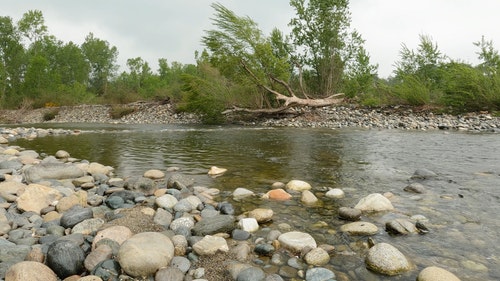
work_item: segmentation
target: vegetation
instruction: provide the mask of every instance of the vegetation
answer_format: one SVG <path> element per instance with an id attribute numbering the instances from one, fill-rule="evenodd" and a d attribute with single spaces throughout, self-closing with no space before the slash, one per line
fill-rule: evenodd
<path id="1" fill-rule="evenodd" d="M 61 41 L 49 33 L 42 12 L 35 10 L 26 12 L 17 22 L 7 16 L 0 16 L 0 108 L 55 107 L 44 116 L 47 121 L 56 117 L 58 106 L 95 103 L 113 103 L 112 118 L 119 118 L 134 111 L 129 107 L 119 105 L 141 100 L 171 102 L 180 110 L 197 112 L 207 124 L 224 122 L 226 113 L 241 111 L 255 113 L 273 114 L 292 106 L 320 106 L 336 104 L 345 99 L 367 106 L 377 106 L 401 104 L 430 107 L 457 113 L 469 111 L 500 112 L 500 56 L 493 43 L 483 38 L 475 43 L 480 64 L 474 65 L 450 58 L 441 52 L 430 36 L 420 35 L 420 43 L 415 49 L 402 45 L 393 76 L 383 80 L 377 76 L 377 66 L 372 64 L 361 35 L 350 27 L 349 0 L 289 0 L 296 14 L 290 21 L 291 32 L 287 35 L 276 29 L 266 36 L 251 18 L 237 15 L 219 3 L 214 5 L 213 29 L 207 30 L 201 39 L 205 49 L 196 54 L 196 64 L 185 65 L 162 58 L 158 58 L 158 69 L 154 70 L 141 57 L 129 58 L 126 64 L 127 70 L 119 73 L 117 64 L 118 48 L 89 32 L 82 45 Z"/>

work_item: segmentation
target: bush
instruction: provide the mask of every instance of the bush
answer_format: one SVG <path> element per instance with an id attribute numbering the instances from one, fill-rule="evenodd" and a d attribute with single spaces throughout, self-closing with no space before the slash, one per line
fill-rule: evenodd
<path id="1" fill-rule="evenodd" d="M 115 105 L 116 106 L 112 106 L 109 113 L 110 113 L 110 117 L 113 119 L 120 119 L 125 116 L 131 114 L 135 112 L 137 110 L 134 108 L 129 106 Z"/>
<path id="2" fill-rule="evenodd" d="M 43 114 L 43 120 L 45 121 L 49 121 L 55 119 L 55 118 L 59 113 L 59 109 L 53 109 L 48 111 Z"/>
<path id="3" fill-rule="evenodd" d="M 395 95 L 401 99 L 401 100 L 409 105 L 415 106 L 419 106 L 427 104 L 431 102 L 431 90 L 429 86 L 423 81 L 415 75 L 405 75 L 401 83 L 397 84 L 394 88 Z"/>

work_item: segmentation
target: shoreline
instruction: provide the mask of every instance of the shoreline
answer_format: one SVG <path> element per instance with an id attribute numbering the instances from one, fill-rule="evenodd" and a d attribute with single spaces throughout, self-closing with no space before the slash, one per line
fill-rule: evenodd
<path id="1" fill-rule="evenodd" d="M 420 111 L 416 108 L 402 107 L 378 108 L 363 108 L 353 105 L 342 105 L 318 108 L 291 108 L 281 114 L 271 117 L 258 117 L 230 116 L 230 123 L 245 126 L 320 128 L 340 128 L 387 129 L 418 130 L 452 130 L 478 132 L 500 132 L 500 117 L 496 117 L 486 112 L 470 113 L 461 115 L 437 114 L 427 111 Z M 137 102 L 121 106 L 129 109 L 133 112 L 117 119 L 111 118 L 112 105 L 90 105 L 68 106 L 56 108 L 45 108 L 30 110 L 0 110 L 0 123 L 7 125 L 66 123 L 144 124 L 201 124 L 200 119 L 193 113 L 177 113 L 172 105 L 148 102 Z M 53 119 L 49 121 L 44 121 L 44 115 L 52 112 L 55 113 Z"/>

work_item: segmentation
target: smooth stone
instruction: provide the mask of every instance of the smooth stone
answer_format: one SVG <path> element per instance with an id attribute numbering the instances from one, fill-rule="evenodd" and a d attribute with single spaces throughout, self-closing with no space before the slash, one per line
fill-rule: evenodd
<path id="1" fill-rule="evenodd" d="M 92 272 L 99 263 L 103 262 L 103 261 L 111 258 L 113 254 L 113 251 L 111 247 L 107 245 L 103 244 L 101 245 L 100 245 L 95 249 L 89 253 L 85 259 L 84 264 L 85 268 L 90 272 Z"/>
<path id="2" fill-rule="evenodd" d="M 301 202 L 307 205 L 314 204 L 318 202 L 318 198 L 309 190 L 304 190 L 303 192 L 302 190 L 301 201 Z"/>
<path id="3" fill-rule="evenodd" d="M 239 274 L 243 271 L 247 269 L 252 267 L 252 266 L 246 263 L 242 263 L 232 262 L 227 265 L 227 271 L 232 279 L 230 280 L 236 280 Z"/>
<path id="4" fill-rule="evenodd" d="M 460 280 L 457 276 L 450 272 L 442 268 L 434 266 L 429 266 L 431 267 L 427 267 L 421 271 L 417 277 L 417 281 L 460 281 Z"/>
<path id="5" fill-rule="evenodd" d="M 304 181 L 300 180 L 290 180 L 286 185 L 286 189 L 289 190 L 300 192 L 307 190 L 309 190 L 313 187 L 310 184 Z"/>
<path id="6" fill-rule="evenodd" d="M 239 241 L 244 241 L 250 238 L 251 236 L 252 235 L 248 232 L 240 229 L 234 229 L 231 234 L 231 236 L 234 240 Z"/>
<path id="7" fill-rule="evenodd" d="M 328 269 L 320 267 L 314 267 L 316 268 L 311 268 L 306 271 L 305 281 L 326 281 L 335 280 L 335 273 Z"/>
<path id="8" fill-rule="evenodd" d="M 174 254 L 177 256 L 181 256 L 186 254 L 188 247 L 188 242 L 185 236 L 183 235 L 173 235 L 175 236 L 171 237 L 171 240 L 174 246 Z"/>
<path id="9" fill-rule="evenodd" d="M 261 269 L 257 267 L 251 267 L 244 270 L 239 273 L 236 279 L 236 281 L 264 281 L 266 276 L 264 271 Z"/>
<path id="10" fill-rule="evenodd" d="M 222 237 L 216 236 L 206 235 L 199 241 L 193 245 L 193 250 L 199 255 L 213 255 L 217 253 L 219 251 L 224 252 L 228 252 L 229 250 L 228 244 L 227 244 L 226 240 Z"/>
<path id="11" fill-rule="evenodd" d="M 283 189 L 279 188 L 280 189 L 275 189 L 268 191 L 265 195 L 264 193 L 263 199 L 268 199 L 272 200 L 283 201 L 289 200 L 293 197 Z"/>
<path id="12" fill-rule="evenodd" d="M 22 261 L 11 266 L 7 271 L 5 275 L 5 280 L 8 281 L 57 281 L 58 279 L 56 274 L 47 266 L 42 263 L 38 262 L 30 261 Z"/>
<path id="13" fill-rule="evenodd" d="M 221 202 L 223 203 L 220 203 L 218 208 L 221 213 L 221 214 L 228 215 L 234 215 L 235 211 L 234 207 L 231 203 L 225 202 Z"/>
<path id="14" fill-rule="evenodd" d="M 59 150 L 55 153 L 55 157 L 59 159 L 69 158 L 70 156 L 70 155 L 67 151 L 63 150 Z"/>
<path id="15" fill-rule="evenodd" d="M 155 202 L 157 206 L 165 209 L 171 209 L 176 205 L 178 201 L 177 198 L 169 194 L 165 194 L 155 199 Z"/>
<path id="16" fill-rule="evenodd" d="M 76 165 L 72 164 L 58 163 L 50 163 L 42 163 L 29 167 L 24 170 L 24 175 L 26 182 L 31 183 L 39 182 L 43 180 L 53 179 L 57 180 L 70 179 L 78 178 L 84 176 L 85 172 Z"/>
<path id="17" fill-rule="evenodd" d="M 112 226 L 98 232 L 95 236 L 93 241 L 92 248 L 95 248 L 97 243 L 101 240 L 105 239 L 109 239 L 116 242 L 120 245 L 125 241 L 131 237 L 133 236 L 133 234 L 131 230 L 127 227 L 123 226 Z"/>
<path id="18" fill-rule="evenodd" d="M 437 177 L 437 174 L 427 169 L 417 169 L 411 177 L 413 179 L 429 179 Z"/>
<path id="19" fill-rule="evenodd" d="M 69 276 L 74 275 L 78 275 L 82 273 L 85 269 L 84 267 L 85 255 L 84 251 L 74 241 L 68 240 L 57 240 L 49 246 L 47 253 L 47 264 L 59 277 L 63 279 Z"/>
<path id="20" fill-rule="evenodd" d="M 117 255 L 117 259 L 122 269 L 129 275 L 133 277 L 151 276 L 155 274 L 158 269 L 168 266 L 174 255 L 174 248 L 173 244 L 169 238 L 161 233 L 151 232 L 142 232 L 131 237 L 122 244 Z"/>
<path id="21" fill-rule="evenodd" d="M 91 273 L 96 276 L 97 276 L 106 281 L 111 280 L 115 281 L 116 280 L 120 280 L 118 277 L 122 271 L 120 266 L 118 262 L 112 259 L 109 259 L 104 261 L 97 265 Z"/>
<path id="22" fill-rule="evenodd" d="M 397 275 L 401 273 L 409 271 L 412 267 L 410 263 L 407 259 L 398 249 L 391 245 L 386 243 L 379 243 L 371 247 L 368 252 L 365 261 L 367 268 L 375 272 L 391 276 Z"/>
<path id="23" fill-rule="evenodd" d="M 389 199 L 388 199 L 381 194 L 379 193 L 374 193 L 362 198 L 354 208 L 362 211 L 366 211 L 370 212 L 375 211 L 382 211 L 393 210 L 394 208 L 392 204 Z"/>
<path id="24" fill-rule="evenodd" d="M 93 233 L 97 232 L 100 228 L 105 222 L 103 219 L 99 218 L 94 218 L 90 219 L 87 219 L 75 225 L 72 229 L 72 233 L 80 233 L 84 235 L 90 235 Z"/>
<path id="25" fill-rule="evenodd" d="M 357 221 L 358 222 L 354 222 L 343 225 L 340 228 L 341 231 L 350 235 L 356 235 L 360 236 L 371 235 L 378 233 L 378 227 L 372 223 L 367 222 Z"/>
<path id="26" fill-rule="evenodd" d="M 172 260 L 171 261 L 170 266 L 173 267 L 177 268 L 183 272 L 185 274 L 187 273 L 191 266 L 191 262 L 186 257 L 178 256 L 174 256 Z"/>
<path id="27" fill-rule="evenodd" d="M 400 234 L 404 235 L 412 233 L 418 233 L 418 230 L 414 223 L 408 220 L 404 219 L 395 219 L 386 223 L 385 228 L 386 226 L 386 231 L 393 234 Z"/>
<path id="28" fill-rule="evenodd" d="M 193 185 L 194 183 L 194 179 L 188 177 L 188 176 L 178 173 L 175 173 L 171 175 L 167 181 L 167 188 L 174 188 L 180 190 L 185 189 Z"/>
<path id="29" fill-rule="evenodd" d="M 345 194 L 343 190 L 338 188 L 332 188 L 334 189 L 330 189 L 325 195 L 326 197 L 334 199 L 340 199 L 345 197 Z"/>
<path id="30" fill-rule="evenodd" d="M 189 203 L 186 199 L 182 199 L 176 203 L 173 208 L 175 212 L 188 213 L 192 211 L 193 209 L 193 208 L 190 202 Z"/>
<path id="31" fill-rule="evenodd" d="M 62 194 L 58 191 L 52 188 L 45 186 L 37 184 L 29 184 L 25 189 L 25 191 L 16 199 L 18 207 L 21 211 L 28 212 L 32 211 L 39 214 L 41 210 L 53 204 L 62 197 Z"/>
<path id="32" fill-rule="evenodd" d="M 17 198 L 17 194 L 19 194 L 28 186 L 24 184 L 19 182 L 11 181 L 7 181 L 9 182 L 1 182 L 0 185 L 0 197 L 4 198 L 7 202 L 12 202 L 16 201 Z"/>
<path id="33" fill-rule="evenodd" d="M 173 219 L 173 215 L 169 212 L 164 209 L 160 208 L 158 208 L 155 213 L 154 218 L 153 216 L 153 221 L 157 224 L 167 227 L 169 226 Z"/>
<path id="34" fill-rule="evenodd" d="M 183 281 L 185 276 L 183 272 L 177 268 L 173 267 L 165 267 L 167 268 L 162 268 L 158 270 L 155 275 L 155 281 Z"/>
<path id="35" fill-rule="evenodd" d="M 99 163 L 93 162 L 87 166 L 86 170 L 89 174 L 93 175 L 98 174 L 103 174 L 109 176 L 110 173 L 114 171 L 114 168 L 109 166 L 105 166 Z"/>
<path id="36" fill-rule="evenodd" d="M 259 225 L 256 219 L 254 218 L 243 218 L 238 222 L 238 226 L 244 231 L 246 231 L 252 233 L 258 231 L 259 227 Z"/>
<path id="37" fill-rule="evenodd" d="M 261 208 L 257 208 L 247 213 L 248 217 L 256 219 L 258 223 L 265 223 L 271 221 L 274 213 L 273 210 L 269 209 Z"/>
<path id="38" fill-rule="evenodd" d="M 407 192 L 421 194 L 426 192 L 426 188 L 421 184 L 419 183 L 411 183 L 403 189 L 403 190 Z"/>
<path id="39" fill-rule="evenodd" d="M 62 226 L 66 228 L 71 228 L 75 226 L 77 224 L 87 219 L 92 219 L 93 215 L 92 209 L 88 208 L 84 208 L 80 206 L 76 205 L 78 206 L 73 207 L 63 214 L 60 220 L 61 227 Z"/>
<path id="40" fill-rule="evenodd" d="M 164 178 L 165 177 L 165 173 L 159 170 L 155 169 L 152 169 L 145 172 L 144 171 L 143 177 L 155 180 Z"/>
<path id="41" fill-rule="evenodd" d="M 131 178 L 127 180 L 125 184 L 125 188 L 129 190 L 139 192 L 147 196 L 153 195 L 154 193 L 157 189 L 157 187 L 155 183 L 152 179 L 143 177 L 139 177 L 137 178 Z"/>
<path id="42" fill-rule="evenodd" d="M 359 220 L 362 214 L 362 211 L 358 209 L 347 207 L 340 207 L 338 211 L 339 217 L 339 218 L 344 220 L 355 221 Z"/>
<path id="43" fill-rule="evenodd" d="M 261 256 L 272 256 L 272 255 L 275 251 L 275 247 L 269 244 L 257 244 L 256 246 L 255 244 L 254 252 L 260 255 Z"/>
<path id="44" fill-rule="evenodd" d="M 284 281 L 284 280 L 280 275 L 276 274 L 269 274 L 271 275 L 267 275 L 265 281 Z"/>
<path id="45" fill-rule="evenodd" d="M 330 257 L 328 253 L 323 249 L 318 247 L 318 248 L 313 249 L 306 254 L 304 258 L 307 264 L 317 266 L 327 265 L 330 260 Z"/>
<path id="46" fill-rule="evenodd" d="M 183 217 L 176 219 L 171 222 L 169 228 L 175 232 L 177 229 L 182 228 L 192 229 L 195 224 L 194 219 L 191 217 Z"/>
<path id="47" fill-rule="evenodd" d="M 213 166 L 209 169 L 208 174 L 208 175 L 213 176 L 219 176 L 227 172 L 227 169 L 225 168 L 220 168 L 216 166 Z"/>
<path id="48" fill-rule="evenodd" d="M 72 180 L 72 183 L 76 186 L 78 187 L 83 185 L 85 184 L 92 183 L 93 185 L 94 181 L 94 177 L 93 177 L 89 175 L 81 177 Z"/>
<path id="49" fill-rule="evenodd" d="M 294 231 L 284 233 L 279 236 L 278 239 L 282 246 L 294 252 L 301 252 L 303 248 L 307 247 L 314 248 L 318 247 L 314 238 L 310 234 L 302 232 Z"/>
<path id="50" fill-rule="evenodd" d="M 286 266 L 281 266 L 278 272 L 279 274 L 280 275 L 286 278 L 293 278 L 297 276 L 298 270 L 295 268 L 290 266 L 284 265 Z"/>
<path id="51" fill-rule="evenodd" d="M 254 192 L 245 188 L 240 188 L 242 187 L 235 189 L 232 195 L 234 199 L 240 199 L 252 196 L 255 194 Z"/>
<path id="52" fill-rule="evenodd" d="M 211 235 L 218 233 L 229 233 L 235 228 L 234 217 L 229 215 L 217 215 L 219 216 L 204 218 L 195 225 L 192 230 L 193 234 L 198 236 Z"/>

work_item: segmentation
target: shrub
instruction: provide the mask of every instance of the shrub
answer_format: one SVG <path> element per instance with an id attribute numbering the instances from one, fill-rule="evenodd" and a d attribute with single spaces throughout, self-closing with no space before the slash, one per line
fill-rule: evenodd
<path id="1" fill-rule="evenodd" d="M 43 120 L 45 121 L 49 121 L 55 119 L 55 118 L 59 113 L 59 109 L 53 109 L 48 111 L 43 114 Z"/>
<path id="2" fill-rule="evenodd" d="M 110 113 L 110 117 L 113 119 L 120 119 L 125 116 L 131 114 L 135 112 L 137 110 L 134 108 L 129 106 L 115 105 L 116 106 L 112 106 L 109 113 Z"/>

